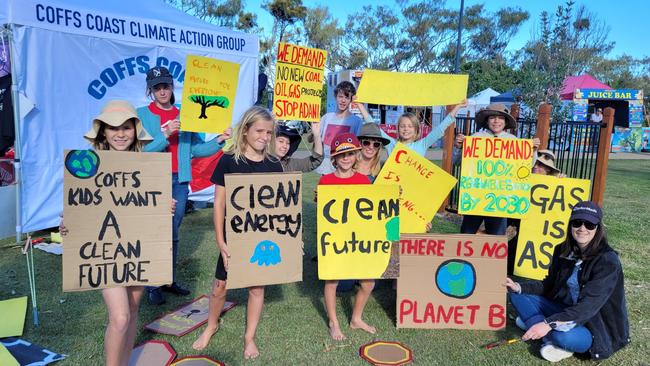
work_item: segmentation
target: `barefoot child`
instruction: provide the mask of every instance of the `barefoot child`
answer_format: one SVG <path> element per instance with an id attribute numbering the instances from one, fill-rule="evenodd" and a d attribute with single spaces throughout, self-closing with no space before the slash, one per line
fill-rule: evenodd
<path id="1" fill-rule="evenodd" d="M 236 128 L 233 145 L 223 156 L 218 163 L 212 176 L 211 181 L 215 184 L 214 221 L 217 244 L 220 250 L 220 255 L 216 267 L 215 278 L 209 300 L 209 314 L 207 326 L 192 346 L 196 350 L 204 349 L 218 329 L 220 315 L 226 299 L 226 285 L 229 256 L 230 258 L 225 231 L 226 198 L 225 181 L 224 175 L 232 173 L 249 173 L 282 172 L 283 168 L 279 161 L 270 155 L 270 148 L 275 135 L 275 122 L 273 117 L 267 109 L 257 106 L 253 106 L 244 113 Z M 244 359 L 250 359 L 258 357 L 259 353 L 254 339 L 257 327 L 262 314 L 264 299 L 264 286 L 254 286 L 249 288 L 249 295 L 247 309 L 246 329 L 244 336 Z"/>
<path id="2" fill-rule="evenodd" d="M 334 173 L 329 174 L 322 176 L 318 184 L 323 185 L 362 184 L 370 184 L 369 179 L 364 175 L 354 171 L 358 160 L 358 152 L 361 148 L 359 141 L 353 133 L 344 133 L 336 136 L 331 143 L 331 161 L 335 169 Z M 372 334 L 376 333 L 376 328 L 367 324 L 362 320 L 363 311 L 376 282 L 372 279 L 368 280 L 359 280 L 360 288 L 357 293 L 350 323 L 350 328 L 355 329 L 361 329 Z M 324 289 L 324 300 L 329 322 L 329 330 L 331 337 L 335 340 L 342 340 L 346 338 L 342 332 L 339 324 L 336 312 L 336 291 L 338 280 L 327 280 Z"/>

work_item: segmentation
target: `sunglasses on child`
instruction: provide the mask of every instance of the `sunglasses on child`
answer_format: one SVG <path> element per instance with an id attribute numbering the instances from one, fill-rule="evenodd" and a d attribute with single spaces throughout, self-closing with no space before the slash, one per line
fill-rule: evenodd
<path id="1" fill-rule="evenodd" d="M 591 230 L 592 230 L 596 229 L 597 225 L 587 221 L 581 220 L 574 220 L 572 221 L 571 222 L 571 226 L 576 229 L 577 229 L 584 225 L 586 229 Z"/>
<path id="2" fill-rule="evenodd" d="M 375 148 L 379 148 L 381 145 L 382 144 L 378 141 L 372 140 L 362 140 L 360 141 L 363 146 L 371 146 L 371 145 Z"/>

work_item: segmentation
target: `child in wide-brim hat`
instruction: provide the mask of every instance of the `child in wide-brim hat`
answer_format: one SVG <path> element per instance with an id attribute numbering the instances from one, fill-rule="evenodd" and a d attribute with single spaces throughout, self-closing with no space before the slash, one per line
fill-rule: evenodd
<path id="1" fill-rule="evenodd" d="M 153 139 L 143 127 L 134 107 L 128 101 L 122 100 L 110 100 L 102 109 L 99 115 L 93 119 L 91 129 L 83 137 L 88 140 L 95 150 L 110 150 L 111 148 L 105 136 L 105 130 L 107 126 L 117 128 L 122 126 L 132 120 L 135 128 L 135 141 L 128 147 L 127 151 L 142 151 L 143 145 L 153 140 Z"/>
<path id="2" fill-rule="evenodd" d="M 505 130 L 509 129 L 514 129 L 516 126 L 516 120 L 510 113 L 509 109 L 501 103 L 493 103 L 478 112 L 476 116 L 476 123 L 480 130 L 472 135 L 474 137 L 499 138 L 518 138 Z M 460 232 L 468 234 L 476 234 L 482 224 L 484 224 L 486 233 L 490 235 L 503 235 L 506 233 L 507 223 L 507 218 L 469 215 L 464 215 L 461 225 Z M 461 161 L 461 149 L 465 136 L 459 133 L 456 138 L 452 159 L 454 164 L 458 165 Z M 536 137 L 533 141 L 534 150 L 539 146 L 540 140 Z"/>

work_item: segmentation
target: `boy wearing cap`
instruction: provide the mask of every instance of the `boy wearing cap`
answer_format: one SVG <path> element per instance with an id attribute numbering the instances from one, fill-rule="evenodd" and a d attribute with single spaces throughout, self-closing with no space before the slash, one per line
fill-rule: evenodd
<path id="1" fill-rule="evenodd" d="M 221 149 L 231 133 L 230 127 L 221 135 L 205 143 L 197 133 L 180 131 L 179 110 L 174 104 L 175 101 L 173 79 L 167 68 L 156 66 L 148 71 L 146 76 L 147 90 L 146 94 L 153 100 L 149 105 L 138 108 L 137 113 L 145 129 L 155 139 L 145 147 L 145 151 L 152 152 L 170 152 L 172 159 L 172 193 L 177 206 L 173 219 L 173 281 L 171 285 L 158 288 L 148 288 L 147 298 L 150 304 L 157 305 L 165 303 L 165 298 L 161 291 L 170 292 L 180 296 L 187 296 L 191 292 L 176 282 L 176 266 L 178 255 L 179 233 L 189 194 L 189 183 L 192 179 L 191 170 L 191 158 L 211 156 Z"/>

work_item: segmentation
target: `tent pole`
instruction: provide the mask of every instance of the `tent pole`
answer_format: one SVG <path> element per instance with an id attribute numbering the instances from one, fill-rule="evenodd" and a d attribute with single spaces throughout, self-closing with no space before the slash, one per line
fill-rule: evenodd
<path id="1" fill-rule="evenodd" d="M 17 78 L 14 71 L 16 67 L 15 52 L 16 49 L 13 34 L 14 36 L 14 25 L 10 24 L 8 33 L 5 29 L 5 34 L 8 34 L 10 51 L 11 69 L 11 88 L 14 119 L 15 137 L 14 149 L 15 153 L 14 162 L 14 171 L 17 188 L 16 203 L 16 242 L 21 242 L 22 229 L 21 190 L 22 182 L 21 156 L 20 119 L 20 106 L 19 93 L 17 83 Z"/>
<path id="2" fill-rule="evenodd" d="M 17 78 L 14 72 L 16 65 L 15 52 L 16 48 L 14 40 L 15 28 L 14 24 L 10 24 L 9 32 L 3 32 L 8 35 L 10 49 L 11 71 L 11 76 L 12 100 L 14 117 L 15 137 L 14 149 L 15 153 L 14 162 L 14 168 L 17 188 L 16 201 L 16 242 L 20 244 L 22 235 L 22 211 L 21 207 L 22 199 L 21 193 L 22 179 L 21 157 L 20 110 L 20 99 L 17 83 Z M 33 322 L 35 326 L 39 326 L 39 318 L 36 297 L 35 270 L 33 262 L 33 248 L 31 248 L 31 239 L 29 239 L 30 243 L 30 247 L 26 253 L 27 267 L 29 280 L 33 317 Z"/>

